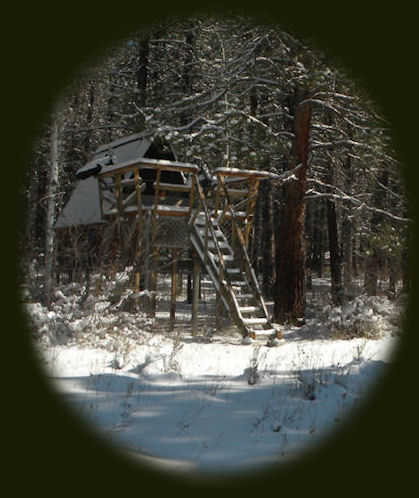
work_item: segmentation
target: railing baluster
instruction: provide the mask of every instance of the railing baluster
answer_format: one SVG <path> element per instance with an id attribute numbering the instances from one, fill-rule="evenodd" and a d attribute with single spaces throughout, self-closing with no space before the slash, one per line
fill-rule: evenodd
<path id="1" fill-rule="evenodd" d="M 246 248 L 244 235 L 238 226 L 234 210 L 231 206 L 230 197 L 225 184 L 223 182 L 223 187 L 226 200 L 228 204 L 231 215 L 232 223 L 237 239 L 239 243 L 238 245 L 241 249 L 244 257 L 245 269 L 250 282 L 254 288 L 257 297 L 261 304 L 265 317 L 270 323 L 269 315 L 255 274 Z"/>

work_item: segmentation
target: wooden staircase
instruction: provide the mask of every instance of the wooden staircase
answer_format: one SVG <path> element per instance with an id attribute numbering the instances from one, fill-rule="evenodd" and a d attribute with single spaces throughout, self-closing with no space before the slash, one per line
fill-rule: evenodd
<path id="1" fill-rule="evenodd" d="M 253 268 L 247 252 L 252 229 L 259 180 L 271 176 L 267 172 L 221 168 L 215 169 L 216 179 L 209 174 L 202 180 L 206 189 L 205 193 L 198 174 L 198 167 L 191 164 L 141 158 L 108 168 L 97 175 L 102 218 L 108 222 L 111 233 L 117 228 L 120 246 L 129 246 L 135 237 L 136 259 L 144 261 L 144 275 L 147 289 L 150 293 L 150 306 L 154 317 L 159 248 L 168 248 L 172 253 L 190 247 L 188 239 L 211 280 L 219 298 L 243 337 L 244 344 L 259 338 L 269 338 L 268 345 L 278 345 L 282 342 L 279 328 L 272 324 Z M 182 232 L 187 240 L 185 244 L 171 236 L 166 239 L 157 234 L 163 225 L 163 219 L 168 219 L 173 232 Z M 161 181 L 164 172 L 176 172 L 189 175 L 191 181 L 187 184 L 178 184 Z M 152 169 L 156 173 L 152 181 L 153 195 L 149 202 L 144 203 L 146 184 L 142 179 L 141 172 Z M 176 295 L 172 284 L 171 298 L 170 331 L 174 326 Z M 139 265 L 135 269 L 134 295 L 139 294 Z M 181 220 L 184 228 L 176 228 L 175 220 Z M 172 283 L 176 272 L 176 265 L 172 264 Z M 131 220 L 130 229 L 126 230 L 127 220 Z M 166 191 L 173 194 L 166 197 Z"/>
<path id="2" fill-rule="evenodd" d="M 220 226 L 220 217 L 216 217 L 209 211 L 204 192 L 198 180 L 197 189 L 200 202 L 198 207 L 190 222 L 190 240 L 212 282 L 223 304 L 242 334 L 244 343 L 251 343 L 254 339 L 265 338 L 269 339 L 268 345 L 275 345 L 279 344 L 281 337 L 280 331 L 272 325 L 257 279 L 249 259 L 244 242 L 244 237 L 235 220 L 234 208 L 230 208 L 238 242 L 234 251 Z"/>

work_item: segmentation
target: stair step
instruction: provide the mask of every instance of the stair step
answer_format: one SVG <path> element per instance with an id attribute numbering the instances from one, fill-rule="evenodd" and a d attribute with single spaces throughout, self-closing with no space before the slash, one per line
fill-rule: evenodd
<path id="1" fill-rule="evenodd" d="M 224 237 L 224 233 L 218 228 L 215 228 L 214 226 L 214 232 L 217 236 L 221 236 Z M 198 230 L 200 234 L 205 234 L 206 231 L 205 226 L 200 226 L 196 228 Z M 210 229 L 208 232 L 210 233 Z"/>
<path id="2" fill-rule="evenodd" d="M 230 261 L 234 261 L 234 256 L 230 254 L 225 254 L 227 255 L 223 255 L 223 261 L 225 262 Z M 217 262 L 218 260 L 218 254 L 214 254 L 214 258 Z"/>
<path id="3" fill-rule="evenodd" d="M 206 219 L 207 218 L 198 216 L 198 217 L 195 221 L 195 225 L 199 226 L 200 227 L 204 226 L 204 228 L 206 223 Z M 213 226 L 218 226 L 218 220 L 216 219 L 212 219 L 211 221 Z"/>
<path id="4" fill-rule="evenodd" d="M 227 271 L 229 274 L 242 274 L 242 272 L 239 268 L 231 267 L 233 268 L 228 268 Z"/>
<path id="5" fill-rule="evenodd" d="M 256 297 L 252 294 L 237 294 L 236 297 L 237 300 L 243 299 L 244 300 L 255 298 Z"/>
<path id="6" fill-rule="evenodd" d="M 232 281 L 231 284 L 233 287 L 243 287 L 248 286 L 247 282 L 243 281 Z"/>
<path id="7" fill-rule="evenodd" d="M 268 322 L 267 318 L 247 318 L 243 319 L 243 323 L 246 325 L 253 325 L 264 324 L 268 323 Z M 255 331 L 254 331 L 255 333 L 257 332 Z"/>
<path id="8" fill-rule="evenodd" d="M 258 336 L 263 335 L 270 335 L 275 334 L 277 330 L 272 328 L 268 329 L 253 329 L 254 334 Z"/>
<path id="9" fill-rule="evenodd" d="M 260 311 L 260 307 L 258 306 L 242 306 L 244 307 L 240 307 L 241 314 L 242 313 L 251 313 Z"/>
<path id="10" fill-rule="evenodd" d="M 223 242 L 219 242 L 218 245 L 220 248 L 221 249 L 230 249 L 230 247 L 228 243 Z M 208 242 L 208 247 L 210 248 L 214 248 L 216 247 L 214 241 L 210 240 Z"/>

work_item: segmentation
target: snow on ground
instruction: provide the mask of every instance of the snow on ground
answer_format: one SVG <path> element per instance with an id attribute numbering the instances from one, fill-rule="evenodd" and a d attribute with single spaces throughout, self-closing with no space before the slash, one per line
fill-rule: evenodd
<path id="1" fill-rule="evenodd" d="M 37 340 L 40 357 L 57 390 L 61 392 L 73 410 L 90 423 L 93 429 L 132 454 L 177 471 L 224 473 L 244 470 L 298 456 L 339 426 L 365 397 L 386 369 L 397 341 L 397 320 L 401 318 L 396 305 L 382 297 L 370 298 L 360 296 L 340 309 L 332 309 L 319 298 L 309 311 L 306 324 L 299 328 L 289 326 L 284 329 L 284 346 L 269 349 L 262 343 L 241 346 L 239 334 L 215 335 L 210 342 L 194 338 L 186 332 L 174 334 L 150 332 L 151 320 L 139 313 L 114 312 L 109 302 L 99 299 L 83 310 L 74 294 L 61 292 L 49 312 L 36 303 L 27 306 L 41 337 L 50 336 L 50 340 Z M 372 330 L 374 339 L 354 336 L 356 326 Z M 51 341 L 52 328 L 60 341 Z"/>

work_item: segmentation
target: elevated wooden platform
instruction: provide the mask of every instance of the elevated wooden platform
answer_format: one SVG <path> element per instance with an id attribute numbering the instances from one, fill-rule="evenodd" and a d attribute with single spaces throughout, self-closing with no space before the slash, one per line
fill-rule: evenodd
<path id="1" fill-rule="evenodd" d="M 199 168 L 192 164 L 163 160 L 140 158 L 108 167 L 97 175 L 99 188 L 101 212 L 104 220 L 117 226 L 121 245 L 124 224 L 135 223 L 131 239 L 135 241 L 137 266 L 134 279 L 136 293 L 140 287 L 140 275 L 150 295 L 150 313 L 155 315 L 159 251 L 169 249 L 172 279 L 169 329 L 174 330 L 176 308 L 177 262 L 186 253 L 192 262 L 193 276 L 192 331 L 197 334 L 199 278 L 203 272 L 210 277 L 217 297 L 217 307 L 223 307 L 231 317 L 243 337 L 247 339 L 263 336 L 273 339 L 280 339 L 280 332 L 271 323 L 261 291 L 247 251 L 252 233 L 254 215 L 260 180 L 269 177 L 269 173 L 255 170 L 227 168 L 218 168 L 210 182 L 202 186 Z M 162 179 L 164 172 L 174 172 L 184 175 L 184 183 L 177 183 Z"/>

